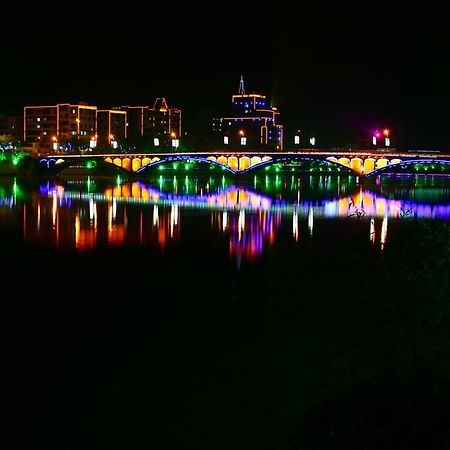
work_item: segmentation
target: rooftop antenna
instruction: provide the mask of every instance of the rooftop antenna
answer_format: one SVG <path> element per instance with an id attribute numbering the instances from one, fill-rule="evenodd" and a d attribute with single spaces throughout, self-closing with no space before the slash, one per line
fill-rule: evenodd
<path id="1" fill-rule="evenodd" d="M 241 75 L 239 87 L 239 94 L 241 95 L 245 95 L 245 89 L 244 84 L 243 75 Z"/>

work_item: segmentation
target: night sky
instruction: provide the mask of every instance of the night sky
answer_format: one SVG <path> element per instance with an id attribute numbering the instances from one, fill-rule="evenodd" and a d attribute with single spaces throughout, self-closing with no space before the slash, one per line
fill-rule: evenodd
<path id="1" fill-rule="evenodd" d="M 207 10 L 191 2 L 181 9 L 171 2 L 161 4 L 149 3 L 150 12 L 145 12 L 142 5 L 125 2 L 116 5 L 79 1 L 62 5 L 57 9 L 38 4 L 10 11 L 0 31 L 3 53 L 1 112 L 19 113 L 24 105 L 85 101 L 101 106 L 152 104 L 156 97 L 166 96 L 169 105 L 183 109 L 184 128 L 192 137 L 210 129 L 212 117 L 226 111 L 230 103 L 230 96 L 237 91 L 241 74 L 245 77 L 247 92 L 264 92 L 281 111 L 287 139 L 298 129 L 317 136 L 319 146 L 342 146 L 357 138 L 370 135 L 373 128 L 391 128 L 393 145 L 402 148 L 450 150 L 450 51 L 448 26 L 445 12 L 428 2 L 419 6 L 386 6 L 378 2 L 370 6 L 364 2 L 340 2 L 300 3 L 294 8 L 277 3 L 273 10 L 263 8 L 261 3 L 215 3 Z"/>

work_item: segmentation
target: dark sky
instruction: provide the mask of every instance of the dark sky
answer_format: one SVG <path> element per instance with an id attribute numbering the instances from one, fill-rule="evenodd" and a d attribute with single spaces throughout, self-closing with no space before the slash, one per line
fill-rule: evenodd
<path id="1" fill-rule="evenodd" d="M 190 1 L 180 9 L 174 2 L 148 3 L 149 13 L 133 2 L 107 3 L 77 1 L 64 3 L 57 9 L 41 3 L 34 6 L 12 8 L 0 32 L 3 52 L 1 110 L 8 112 L 20 111 L 23 105 L 83 100 L 101 106 L 128 104 L 152 104 L 155 97 L 165 96 L 171 106 L 180 107 L 183 111 L 185 129 L 193 135 L 210 127 L 211 118 L 228 107 L 231 95 L 237 91 L 240 75 L 244 74 L 247 92 L 261 91 L 271 97 L 273 106 L 280 108 L 288 139 L 296 128 L 317 135 L 318 145 L 341 145 L 355 138 L 370 135 L 372 129 L 386 126 L 392 129 L 393 144 L 401 147 L 450 149 L 450 41 L 445 12 L 428 1 L 419 6 L 391 6 L 378 2 L 298 2 L 294 8 L 275 1 L 272 10 L 260 2 L 214 3 L 206 10 Z"/>

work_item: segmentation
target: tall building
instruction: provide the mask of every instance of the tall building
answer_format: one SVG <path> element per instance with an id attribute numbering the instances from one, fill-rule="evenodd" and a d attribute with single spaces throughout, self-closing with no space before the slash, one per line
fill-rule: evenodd
<path id="1" fill-rule="evenodd" d="M 73 148 L 88 145 L 90 140 L 96 133 L 96 115 L 97 107 L 83 104 L 74 105 L 68 104 L 58 104 L 50 106 L 28 106 L 24 108 L 24 141 L 29 144 L 35 144 L 39 147 L 44 148 L 51 148 L 52 146 Z"/>
<path id="2" fill-rule="evenodd" d="M 181 133 L 181 110 L 176 108 L 169 107 L 165 98 L 157 98 L 153 106 L 123 106 L 117 109 L 127 112 L 128 118 L 127 136 L 132 141 L 147 140 L 153 143 L 156 138 L 159 146 L 170 145 L 171 139 L 180 139 Z"/>
<path id="3" fill-rule="evenodd" d="M 234 151 L 239 150 L 245 151 L 252 150 L 263 150 L 275 151 L 283 149 L 283 126 L 278 124 L 279 116 L 279 112 L 276 107 L 271 107 L 269 101 L 265 95 L 254 93 L 246 95 L 243 77 L 241 77 L 238 94 L 232 96 L 232 107 L 230 112 L 227 116 L 213 119 L 213 131 L 216 137 L 216 144 L 220 145 Z"/>
<path id="4" fill-rule="evenodd" d="M 114 110 L 97 110 L 97 144 L 100 146 L 108 146 L 117 147 L 117 145 L 124 144 L 124 142 L 127 137 L 127 111 Z"/>

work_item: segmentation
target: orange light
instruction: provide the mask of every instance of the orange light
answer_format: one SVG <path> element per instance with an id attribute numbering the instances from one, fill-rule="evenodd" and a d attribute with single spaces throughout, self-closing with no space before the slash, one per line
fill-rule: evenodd
<path id="1" fill-rule="evenodd" d="M 389 134 L 389 129 L 384 129 L 383 134 L 386 136 L 390 135 Z"/>
<path id="2" fill-rule="evenodd" d="M 53 135 L 52 140 L 56 142 L 57 140 L 58 139 L 54 136 Z"/>
<path id="3" fill-rule="evenodd" d="M 171 136 L 172 138 L 176 138 L 176 133 L 172 131 L 171 134 Z"/>
<path id="4" fill-rule="evenodd" d="M 244 136 L 244 131 L 242 130 L 240 130 L 239 133 L 240 136 Z"/>

